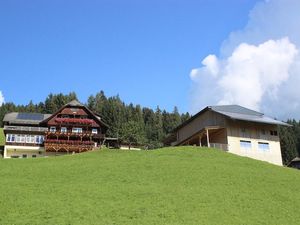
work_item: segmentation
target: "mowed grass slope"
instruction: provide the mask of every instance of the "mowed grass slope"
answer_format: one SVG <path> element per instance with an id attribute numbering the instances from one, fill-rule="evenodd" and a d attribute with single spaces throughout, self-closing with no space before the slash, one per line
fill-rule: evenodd
<path id="1" fill-rule="evenodd" d="M 50 158 L 34 159 L 13 159 L 0 161 L 1 180 L 0 185 L 0 224 L 126 224 L 146 225 L 153 224 L 168 224 L 172 225 L 181 224 L 273 224 L 300 224 L 300 173 L 296 170 L 275 166 L 262 162 L 236 156 L 216 150 L 190 147 L 164 149 L 153 151 L 137 151 L 105 150 L 81 154 Z"/>

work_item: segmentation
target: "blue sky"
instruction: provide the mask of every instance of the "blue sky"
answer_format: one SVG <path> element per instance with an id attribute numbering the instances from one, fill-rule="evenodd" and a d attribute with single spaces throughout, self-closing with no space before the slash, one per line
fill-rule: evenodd
<path id="1" fill-rule="evenodd" d="M 6 1 L 2 0 L 0 6 L 0 88 L 7 102 L 12 101 L 18 104 L 25 104 L 32 100 L 36 102 L 43 101 L 50 92 L 54 93 L 75 91 L 81 101 L 85 102 L 88 96 L 102 90 L 109 96 L 118 94 L 127 103 L 131 102 L 154 108 L 158 105 L 163 109 L 172 110 L 175 105 L 183 112 L 190 110 L 190 98 L 191 80 L 189 75 L 192 69 L 199 66 L 204 58 L 209 54 L 218 53 L 223 41 L 227 38 L 232 31 L 241 29 L 247 24 L 249 11 L 253 8 L 257 1 L 251 0 L 230 0 L 226 1 L 212 0 L 162 0 L 141 1 L 125 0 L 71 1 L 53 0 L 49 1 L 15 0 Z"/>

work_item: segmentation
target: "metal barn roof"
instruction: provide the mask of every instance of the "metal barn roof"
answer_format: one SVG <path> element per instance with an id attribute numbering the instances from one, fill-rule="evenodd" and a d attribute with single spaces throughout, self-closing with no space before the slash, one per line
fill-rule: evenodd
<path id="1" fill-rule="evenodd" d="M 173 132 L 183 127 L 208 110 L 210 110 L 223 115 L 231 119 L 236 120 L 246 121 L 259 123 L 270 124 L 280 125 L 287 126 L 291 126 L 291 125 L 264 115 L 263 113 L 252 110 L 238 105 L 220 105 L 216 106 L 209 106 L 205 108 L 199 112 L 183 123 L 173 130 Z"/>
<path id="2" fill-rule="evenodd" d="M 261 123 L 272 124 L 288 126 L 290 126 L 289 124 L 279 121 L 270 117 L 266 116 L 262 113 L 253 110 L 237 105 L 222 105 L 220 106 L 209 106 L 208 108 L 212 110 L 213 111 L 228 117 L 231 119 L 246 121 Z"/>

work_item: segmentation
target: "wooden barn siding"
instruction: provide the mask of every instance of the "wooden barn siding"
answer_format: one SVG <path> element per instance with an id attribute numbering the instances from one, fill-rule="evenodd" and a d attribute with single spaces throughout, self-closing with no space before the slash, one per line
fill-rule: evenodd
<path id="1" fill-rule="evenodd" d="M 206 127 L 211 126 L 217 126 L 226 127 L 226 118 L 223 116 L 214 112 L 210 111 L 207 111 L 200 115 L 192 121 L 183 127 L 178 131 L 178 140 L 176 141 L 180 142 L 185 140 L 201 130 Z"/>
<path id="2" fill-rule="evenodd" d="M 275 141 L 279 141 L 279 136 L 270 136 L 270 130 L 276 130 L 278 133 L 278 127 L 277 125 L 267 124 L 263 124 L 251 122 L 243 121 L 232 121 L 228 120 L 228 124 L 227 131 L 228 136 L 236 137 L 240 137 L 241 139 L 245 136 L 242 132 L 242 128 L 246 129 L 247 132 L 245 138 L 267 140 Z M 266 134 L 265 136 L 262 136 L 261 131 L 261 130 L 265 130 Z"/>

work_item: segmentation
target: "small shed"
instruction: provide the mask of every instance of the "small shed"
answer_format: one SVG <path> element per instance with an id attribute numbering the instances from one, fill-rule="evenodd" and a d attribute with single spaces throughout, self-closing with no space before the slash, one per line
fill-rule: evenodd
<path id="1" fill-rule="evenodd" d="M 299 169 L 300 169 L 300 158 L 298 157 L 297 157 L 293 159 L 287 166 L 292 168 Z"/>

